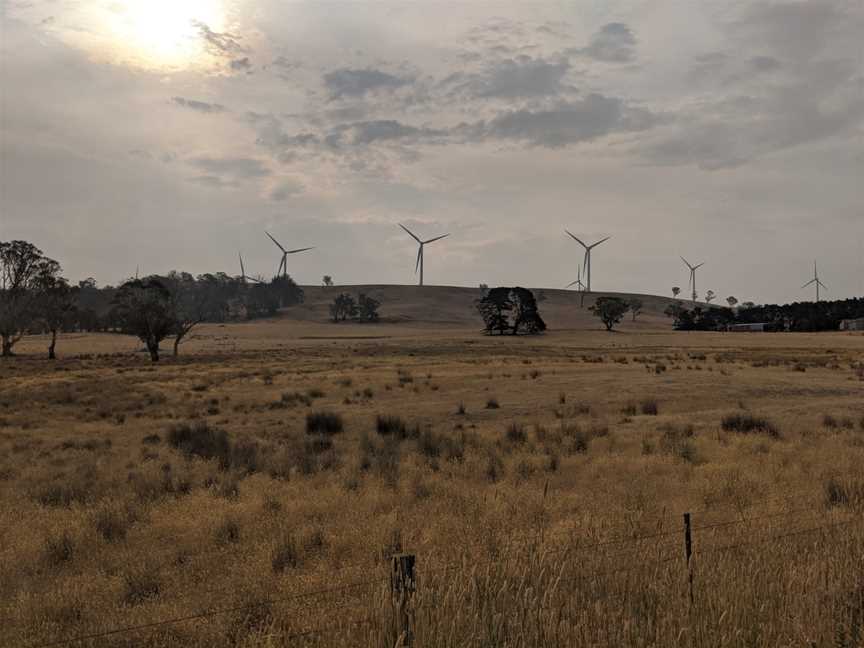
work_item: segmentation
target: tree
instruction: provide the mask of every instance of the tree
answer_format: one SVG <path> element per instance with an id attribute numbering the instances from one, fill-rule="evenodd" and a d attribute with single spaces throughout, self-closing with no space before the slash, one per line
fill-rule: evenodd
<path id="1" fill-rule="evenodd" d="M 734 308 L 738 303 L 738 299 L 733 296 L 728 296 L 726 299 L 727 303 L 728 303 L 730 308 Z"/>
<path id="2" fill-rule="evenodd" d="M 488 333 L 497 332 L 503 334 L 508 331 L 513 335 L 521 333 L 536 334 L 546 330 L 546 325 L 539 313 L 536 300 L 531 290 L 519 287 L 497 287 L 489 290 L 484 297 L 476 302 L 476 306 L 484 321 L 484 330 Z"/>
<path id="3" fill-rule="evenodd" d="M 323 275 L 322 285 L 326 287 L 330 287 L 334 286 L 332 277 L 329 275 Z"/>
<path id="4" fill-rule="evenodd" d="M 284 307 L 293 305 L 303 303 L 304 299 L 304 292 L 288 274 L 283 276 L 275 277 L 269 285 L 275 292 L 279 299 L 280 307 Z"/>
<path id="5" fill-rule="evenodd" d="M 163 285 L 170 291 L 175 326 L 173 332 L 175 337 L 173 347 L 173 356 L 179 356 L 179 346 L 185 337 L 199 324 L 207 319 L 218 319 L 218 314 L 214 312 L 218 297 L 218 292 L 204 282 L 198 283 L 190 274 L 173 271 L 163 279 Z"/>
<path id="6" fill-rule="evenodd" d="M 177 325 L 173 300 L 171 292 L 159 278 L 147 278 L 127 281 L 119 288 L 114 300 L 115 313 L 123 332 L 137 336 L 145 345 L 153 362 L 159 362 L 159 344 L 167 337 L 175 333 Z"/>
<path id="7" fill-rule="evenodd" d="M 479 284 L 479 289 L 481 294 L 481 298 L 485 297 L 488 293 L 489 292 L 489 288 L 488 284 L 482 283 Z"/>
<path id="8" fill-rule="evenodd" d="M 594 304 L 589 310 L 593 312 L 595 316 L 601 319 L 606 327 L 606 331 L 612 331 L 615 325 L 619 323 L 628 309 L 628 304 L 625 300 L 615 297 L 598 297 Z"/>
<path id="9" fill-rule="evenodd" d="M 677 298 L 681 291 L 681 288 L 676 286 L 672 288 L 672 291 L 673 297 Z"/>
<path id="10" fill-rule="evenodd" d="M 714 290 L 708 290 L 705 296 L 705 301 L 710 304 L 716 297 L 716 294 L 712 291 Z"/>
<path id="11" fill-rule="evenodd" d="M 360 293 L 357 302 L 357 313 L 360 320 L 367 322 L 373 322 L 378 321 L 379 317 L 378 310 L 380 303 L 379 301 L 363 293 Z"/>
<path id="12" fill-rule="evenodd" d="M 80 291 L 80 287 L 72 287 L 65 278 L 49 274 L 41 277 L 38 288 L 37 311 L 39 321 L 51 337 L 48 349 L 48 358 L 52 360 L 56 359 L 55 351 L 58 334 L 68 323 L 70 316 L 76 309 L 77 296 Z"/>
<path id="13" fill-rule="evenodd" d="M 40 287 L 51 277 L 59 276 L 60 266 L 57 262 L 44 256 L 41 250 L 26 241 L 16 240 L 9 242 L 0 242 L 0 355 L 6 357 L 11 356 L 13 347 L 23 336 L 38 315 L 37 301 Z"/>
<path id="14" fill-rule="evenodd" d="M 753 309 L 757 306 L 754 302 L 750 301 L 746 301 L 741 304 L 742 308 L 745 310 Z"/>
<path id="15" fill-rule="evenodd" d="M 632 314 L 632 321 L 636 321 L 638 315 L 641 314 L 644 305 L 642 301 L 638 298 L 633 298 L 628 301 L 629 310 Z"/>
<path id="16" fill-rule="evenodd" d="M 357 305 L 353 297 L 347 293 L 340 293 L 334 300 L 330 307 L 330 313 L 334 322 L 344 321 L 349 318 L 354 318 L 357 314 Z"/>

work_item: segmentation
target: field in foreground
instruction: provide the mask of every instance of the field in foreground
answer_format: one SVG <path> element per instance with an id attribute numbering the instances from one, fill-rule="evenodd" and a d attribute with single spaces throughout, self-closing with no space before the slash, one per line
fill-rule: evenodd
<path id="1" fill-rule="evenodd" d="M 129 341 L 106 335 L 63 341 L 60 350 L 79 355 L 51 363 L 29 354 L 0 364 L 0 610 L 2 646 L 39 646 L 80 636 L 82 646 L 393 646 L 397 643 L 389 589 L 389 558 L 400 551 L 417 555 L 417 593 L 412 604 L 416 646 L 860 646 L 864 637 L 864 475 L 864 337 L 849 335 L 776 335 L 561 332 L 534 339 L 484 338 L 466 330 L 298 325 L 284 336 L 285 322 L 204 328 L 183 357 L 150 367 Z M 692 513 L 693 556 L 689 573 L 684 556 L 683 512 Z M 30 339 L 21 350 L 34 352 L 42 343 Z"/>

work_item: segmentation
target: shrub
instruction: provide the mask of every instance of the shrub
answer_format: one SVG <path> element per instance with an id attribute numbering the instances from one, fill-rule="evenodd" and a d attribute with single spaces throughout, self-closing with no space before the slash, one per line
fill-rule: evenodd
<path id="1" fill-rule="evenodd" d="M 456 414 L 464 416 L 466 413 L 466 408 L 464 402 L 460 402 L 457 409 L 457 410 Z"/>
<path id="2" fill-rule="evenodd" d="M 723 430 L 747 434 L 752 433 L 763 433 L 773 438 L 779 438 L 780 434 L 779 430 L 772 422 L 765 418 L 748 413 L 742 413 L 731 414 L 724 417 L 721 424 Z"/>
<path id="3" fill-rule="evenodd" d="M 378 415 L 376 421 L 376 430 L 379 435 L 386 436 L 392 436 L 400 440 L 417 438 L 420 434 L 419 425 L 408 426 L 400 417 L 391 415 Z"/>
<path id="4" fill-rule="evenodd" d="M 513 422 L 508 427 L 505 433 L 505 439 L 508 443 L 521 445 L 527 441 L 527 434 L 524 424 Z"/>
<path id="5" fill-rule="evenodd" d="M 822 422 L 825 427 L 831 429 L 854 429 L 855 425 L 854 421 L 850 418 L 846 417 L 839 419 L 829 414 L 825 414 L 823 417 Z"/>
<path id="6" fill-rule="evenodd" d="M 127 532 L 127 521 L 124 515 L 114 507 L 103 507 L 94 515 L 94 525 L 98 533 L 105 541 L 110 543 L 125 540 Z"/>
<path id="7" fill-rule="evenodd" d="M 842 481 L 834 477 L 830 477 L 824 484 L 825 503 L 828 508 L 840 506 L 859 506 L 864 504 L 864 482 L 860 481 Z"/>
<path id="8" fill-rule="evenodd" d="M 500 406 L 498 400 L 493 397 L 488 399 L 486 405 L 486 409 L 498 409 Z"/>
<path id="9" fill-rule="evenodd" d="M 659 409 L 657 401 L 653 399 L 649 399 L 641 402 L 640 406 L 640 410 L 643 415 L 656 416 L 658 415 Z"/>
<path id="10" fill-rule="evenodd" d="M 625 416 L 631 417 L 637 415 L 637 409 L 636 405 L 632 403 L 629 403 L 622 408 L 621 413 Z"/>
<path id="11" fill-rule="evenodd" d="M 326 395 L 324 391 L 319 388 L 312 388 L 307 390 L 306 394 L 310 399 L 321 398 Z"/>
<path id="12" fill-rule="evenodd" d="M 156 570 L 147 568 L 140 568 L 124 575 L 124 583 L 125 587 L 124 602 L 129 605 L 137 605 L 145 602 L 158 596 L 161 590 L 161 584 Z"/>
<path id="13" fill-rule="evenodd" d="M 277 403 L 282 407 L 293 407 L 299 404 L 307 406 L 311 405 L 313 396 L 312 396 L 311 392 L 321 390 L 310 390 L 310 393 L 305 394 L 298 392 L 286 392 L 282 394 L 279 402 Z"/>
<path id="14" fill-rule="evenodd" d="M 187 455 L 197 456 L 206 459 L 215 458 L 219 460 L 220 466 L 224 469 L 230 465 L 230 455 L 231 447 L 228 435 L 222 430 L 212 427 L 205 421 L 200 421 L 193 425 L 187 424 L 176 425 L 169 430 L 168 439 L 169 444 Z"/>
<path id="15" fill-rule="evenodd" d="M 321 434 L 332 435 L 342 432 L 344 428 L 343 420 L 339 414 L 329 411 L 320 411 L 307 414 L 306 421 L 306 434 Z"/>
<path id="16" fill-rule="evenodd" d="M 224 519 L 220 525 L 215 529 L 215 539 L 221 544 L 235 543 L 239 541 L 241 533 L 239 523 L 234 519 L 229 517 Z"/>
<path id="17" fill-rule="evenodd" d="M 295 538 L 289 534 L 285 534 L 277 543 L 272 551 L 271 562 L 272 569 L 276 573 L 281 573 L 285 571 L 299 567 L 301 563 L 301 554 Z"/>

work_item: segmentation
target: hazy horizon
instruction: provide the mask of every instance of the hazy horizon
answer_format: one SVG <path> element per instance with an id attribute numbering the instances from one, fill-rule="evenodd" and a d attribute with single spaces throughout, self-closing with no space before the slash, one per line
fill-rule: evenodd
<path id="1" fill-rule="evenodd" d="M 864 161 L 864 6 L 857 2 L 621 2 L 556 5 L 366 2 L 323 3 L 228 0 L 0 1 L 2 31 L 0 150 L 0 240 L 27 239 L 61 263 L 71 280 L 95 277 L 100 284 L 171 270 L 239 274 L 238 251 L 249 275 L 273 276 L 280 254 L 263 232 L 267 229 L 288 248 L 316 246 L 315 250 L 289 257 L 288 271 L 301 285 L 318 285 L 325 273 L 341 284 L 415 284 L 416 243 L 396 225 L 404 222 L 422 238 L 451 233 L 425 250 L 427 285 L 515 284 L 558 289 L 575 280 L 583 250 L 563 232 L 565 228 L 589 242 L 613 236 L 592 254 L 594 291 L 669 295 L 674 284 L 686 292 L 688 272 L 679 256 L 704 265 L 697 278 L 698 291 L 770 304 L 809 300 L 814 258 L 831 300 L 864 294 L 864 226 L 861 185 Z"/>

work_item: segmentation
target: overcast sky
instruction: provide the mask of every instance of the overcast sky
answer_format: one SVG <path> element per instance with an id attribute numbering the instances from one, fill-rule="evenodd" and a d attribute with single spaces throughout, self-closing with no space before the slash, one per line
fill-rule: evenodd
<path id="1" fill-rule="evenodd" d="M 415 244 L 396 224 L 402 222 L 426 239 L 449 231 L 451 236 L 426 248 L 427 284 L 563 286 L 575 279 L 583 252 L 564 229 L 590 241 L 613 237 L 593 252 L 594 289 L 668 294 L 674 284 L 686 288 L 688 273 L 678 255 L 704 263 L 697 288 L 761 302 L 789 301 L 812 296 L 798 287 L 812 277 L 814 257 L 831 298 L 861 295 L 864 283 L 864 2 L 675 1 L 473 2 L 293 2 L 277 0 L 1 0 L 0 240 L 27 238 L 62 263 L 68 276 L 113 283 L 132 274 L 171 270 L 239 272 L 237 253 L 242 251 L 249 274 L 273 275 L 280 258 L 265 229 L 289 247 L 317 247 L 289 258 L 289 271 L 300 283 L 319 283 L 324 273 L 343 283 L 414 283 Z"/>

